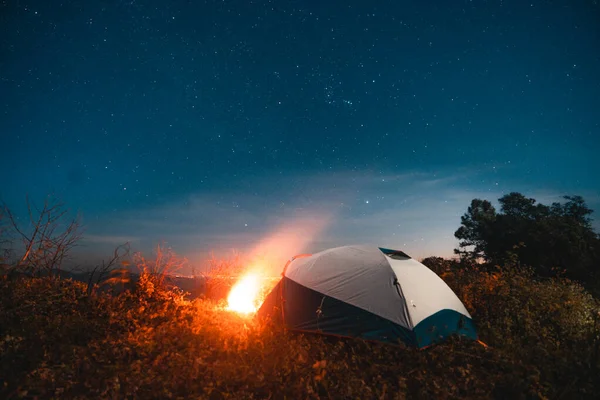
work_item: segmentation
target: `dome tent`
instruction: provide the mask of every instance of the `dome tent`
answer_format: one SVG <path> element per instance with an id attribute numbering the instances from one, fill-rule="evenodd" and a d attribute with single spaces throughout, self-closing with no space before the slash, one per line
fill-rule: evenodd
<path id="1" fill-rule="evenodd" d="M 268 295 L 258 311 L 259 316 L 280 316 L 285 326 L 291 330 L 354 337 L 393 343 L 403 342 L 408 345 L 423 348 L 454 334 L 477 339 L 475 328 L 470 315 L 462 303 L 445 282 L 427 267 L 400 251 L 368 246 L 344 246 L 326 250 L 315 254 L 294 257 L 286 264 L 281 279 Z"/>

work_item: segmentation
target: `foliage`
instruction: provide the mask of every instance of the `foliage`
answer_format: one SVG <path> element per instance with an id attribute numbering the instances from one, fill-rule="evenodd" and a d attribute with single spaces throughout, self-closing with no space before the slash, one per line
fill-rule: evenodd
<path id="1" fill-rule="evenodd" d="M 437 274 L 440 275 L 451 270 L 453 264 L 451 260 L 447 260 L 441 257 L 431 256 L 432 257 L 427 257 L 419 261 Z"/>
<path id="2" fill-rule="evenodd" d="M 185 258 L 181 258 L 174 252 L 172 248 L 158 244 L 155 249 L 155 258 L 152 260 L 145 258 L 140 252 L 134 253 L 133 261 L 137 268 L 142 274 L 146 273 L 155 276 L 155 277 L 160 285 L 166 284 L 166 278 L 171 275 L 184 268 L 189 261 Z"/>
<path id="3" fill-rule="evenodd" d="M 464 266 L 448 260 L 436 259 L 444 266 L 442 275 L 464 301 L 478 323 L 481 337 L 490 347 L 456 338 L 422 351 L 362 341 L 287 332 L 273 322 L 244 317 L 228 312 L 215 302 L 202 299 L 186 301 L 181 291 L 167 287 L 158 275 L 143 270 L 133 290 L 111 295 L 100 291 L 88 292 L 85 283 L 50 278 L 1 278 L 0 283 L 0 378 L 0 397 L 87 398 L 205 398 L 209 399 L 292 398 L 478 398 L 593 398 L 600 388 L 597 381 L 599 332 L 594 317 L 599 305 L 578 285 L 565 279 L 533 280 L 530 272 L 511 267 L 493 272 L 479 271 L 477 265 Z"/>
<path id="4" fill-rule="evenodd" d="M 487 339 L 492 346 L 501 346 L 516 357 L 525 357 L 537 363 L 541 374 L 545 376 L 556 376 L 555 385 L 562 387 L 564 391 L 577 391 L 571 386 L 578 385 L 580 391 L 591 391 L 600 370 L 599 348 L 600 344 L 600 308 L 597 301 L 577 283 L 564 278 L 535 279 L 533 271 L 527 268 L 521 269 L 511 267 L 491 272 L 456 270 L 453 274 L 458 280 L 450 283 L 473 312 L 473 316 L 479 323 L 480 334 Z M 450 277 L 446 275 L 445 280 L 450 281 Z"/>
<path id="5" fill-rule="evenodd" d="M 487 256 L 487 247 L 493 233 L 492 228 L 496 218 L 496 211 L 492 204 L 487 200 L 473 199 L 466 213 L 461 218 L 461 226 L 455 233 L 455 237 L 463 241 L 459 243 L 459 248 L 454 251 L 465 258 L 476 260 Z M 472 250 L 460 250 L 471 246 Z"/>
<path id="6" fill-rule="evenodd" d="M 466 259 L 477 260 L 482 259 L 491 265 L 512 262 L 517 259 L 521 264 L 533 267 L 536 275 L 549 277 L 564 274 L 569 277 L 591 284 L 596 284 L 600 278 L 600 239 L 592 228 L 589 216 L 592 212 L 581 196 L 564 196 L 565 203 L 554 203 L 550 206 L 537 203 L 535 199 L 527 198 L 521 194 L 513 192 L 500 198 L 501 211 L 497 212 L 490 202 L 486 200 L 474 199 L 461 219 L 461 224 L 454 236 L 460 240 L 459 248 L 454 251 Z"/>

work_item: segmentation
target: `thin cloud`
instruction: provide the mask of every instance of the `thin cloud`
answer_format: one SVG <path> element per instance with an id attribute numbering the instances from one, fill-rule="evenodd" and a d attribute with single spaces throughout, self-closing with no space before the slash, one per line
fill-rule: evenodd
<path id="1" fill-rule="evenodd" d="M 223 254 L 235 249 L 256 256 L 271 252 L 271 263 L 278 265 L 293 255 L 305 251 L 318 251 L 328 247 L 353 243 L 365 243 L 400 248 L 417 258 L 430 255 L 451 256 L 457 241 L 453 235 L 460 224 L 460 218 L 474 198 L 488 199 L 498 208 L 497 199 L 510 191 L 497 187 L 492 191 L 481 185 L 481 190 L 474 190 L 472 182 L 480 172 L 466 170 L 430 173 L 417 171 L 400 174 L 385 174 L 346 171 L 324 174 L 288 176 L 274 181 L 266 177 L 245 182 L 256 190 L 247 196 L 247 188 L 239 187 L 209 194 L 197 193 L 162 204 L 102 219 L 102 224 L 88 227 L 87 242 L 102 244 L 131 242 L 141 250 L 147 250 L 156 244 L 165 241 L 179 253 L 199 262 L 208 257 L 211 251 Z M 545 204 L 561 200 L 563 192 L 547 189 L 520 192 Z M 515 185 L 513 192 L 522 189 Z"/>

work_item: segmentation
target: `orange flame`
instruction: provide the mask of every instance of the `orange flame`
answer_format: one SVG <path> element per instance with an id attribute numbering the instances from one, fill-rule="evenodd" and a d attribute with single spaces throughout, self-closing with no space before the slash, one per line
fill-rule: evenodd
<path id="1" fill-rule="evenodd" d="M 274 287 L 280 276 L 280 272 L 284 264 L 290 257 L 298 254 L 322 232 L 331 222 L 333 216 L 332 212 L 315 212 L 310 213 L 306 212 L 300 212 L 293 218 L 282 224 L 256 244 L 247 257 L 251 260 L 260 259 L 259 266 L 255 265 L 234 285 L 229 294 L 227 309 L 243 314 L 251 314 L 256 312 L 262 303 L 268 291 Z M 275 278 L 268 281 L 268 277 Z"/>
<path id="2" fill-rule="evenodd" d="M 259 275 L 255 273 L 250 273 L 246 275 L 235 284 L 231 290 L 228 297 L 228 305 L 227 309 L 233 311 L 244 314 L 250 314 L 256 312 L 259 306 L 259 296 L 261 288 L 261 284 Z"/>

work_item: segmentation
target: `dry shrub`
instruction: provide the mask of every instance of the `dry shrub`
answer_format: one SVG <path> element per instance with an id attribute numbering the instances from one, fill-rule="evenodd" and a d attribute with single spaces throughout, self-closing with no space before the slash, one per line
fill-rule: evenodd
<path id="1" fill-rule="evenodd" d="M 599 352 L 600 340 L 600 303 L 578 283 L 564 278 L 536 278 L 530 268 L 511 266 L 502 268 L 497 267 L 491 272 L 487 266 L 471 265 L 462 269 L 458 268 L 442 274 L 443 278 L 462 300 L 477 324 L 480 337 L 490 345 L 516 358 L 525 359 L 540 370 L 541 378 L 564 390 L 564 395 L 577 391 L 578 395 L 590 394 L 594 389 L 600 364 Z"/>
<path id="2" fill-rule="evenodd" d="M 203 399 L 310 398 L 421 399 L 440 398 L 502 399 L 595 398 L 599 388 L 592 361 L 593 343 L 587 334 L 592 332 L 594 301 L 579 286 L 564 280 L 536 281 L 526 271 L 500 270 L 493 272 L 454 269 L 446 272 L 445 279 L 464 300 L 480 327 L 481 338 L 492 346 L 486 348 L 473 341 L 454 338 L 423 351 L 356 340 L 286 332 L 280 325 L 229 312 L 214 302 L 203 300 L 185 301 L 180 290 L 157 284 L 154 273 L 143 272 L 134 290 L 112 295 L 86 292 L 85 284 L 48 278 L 0 279 L 0 376 L 5 382 L 0 387 L 0 398 L 28 397 L 55 398 L 199 398 Z"/>
<path id="3" fill-rule="evenodd" d="M 208 271 L 204 274 L 205 282 L 205 298 L 217 302 L 226 299 L 232 287 L 240 276 L 242 275 L 246 268 L 241 256 L 238 252 L 234 252 L 227 258 L 216 258 L 212 253 L 211 258 L 208 262 Z"/>
<path id="4" fill-rule="evenodd" d="M 147 279 L 151 279 L 154 284 L 161 286 L 167 286 L 170 288 L 174 287 L 169 280 L 169 276 L 174 274 L 184 268 L 188 263 L 187 259 L 177 255 L 172 248 L 158 244 L 155 249 L 155 255 L 154 259 L 146 259 L 141 252 L 134 253 L 133 261 L 142 277 L 145 274 Z"/>
<path id="5" fill-rule="evenodd" d="M 44 278 L 18 277 L 9 279 L 5 276 L 0 279 L 0 381 L 4 380 L 4 385 L 0 390 L 0 398 L 7 398 L 27 390 L 30 396 L 44 394 L 26 383 L 31 380 L 39 379 L 48 385 L 54 380 L 55 366 L 63 363 L 66 369 L 73 367 L 73 349 L 84 348 L 89 343 L 105 336 L 110 312 L 110 306 L 105 296 L 88 296 L 86 283 L 48 277 Z"/>
<path id="6" fill-rule="evenodd" d="M 11 283 L 4 284 L 2 293 L 23 300 L 30 298 L 44 305 L 45 314 L 32 313 L 19 330 L 17 323 L 8 323 L 9 313 L 0 312 L 3 356 L 1 366 L 7 385 L 0 389 L 0 396 L 7 398 L 18 395 L 69 398 L 233 398 L 240 399 L 263 398 L 373 398 L 377 399 L 432 398 L 488 398 L 527 393 L 533 398 L 542 390 L 534 374 L 525 366 L 496 351 L 491 351 L 471 341 L 453 340 L 425 351 L 421 351 L 356 340 L 342 340 L 315 335 L 293 334 L 270 322 L 237 315 L 205 300 L 183 301 L 179 293 L 155 286 L 150 279 L 141 278 L 136 291 L 129 291 L 116 296 L 92 295 L 85 306 L 76 299 L 85 295 L 85 286 L 74 283 L 36 279 L 15 286 Z M 40 336 L 37 332 L 68 307 L 83 318 L 67 323 L 69 334 L 65 334 L 58 325 Z M 85 344 L 75 339 L 75 331 L 86 331 Z M 25 355 L 29 363 L 14 364 Z M 45 300 L 48 293 L 56 300 Z M 73 293 L 56 297 L 56 293 Z M 39 297 L 30 291 L 40 291 Z"/>

